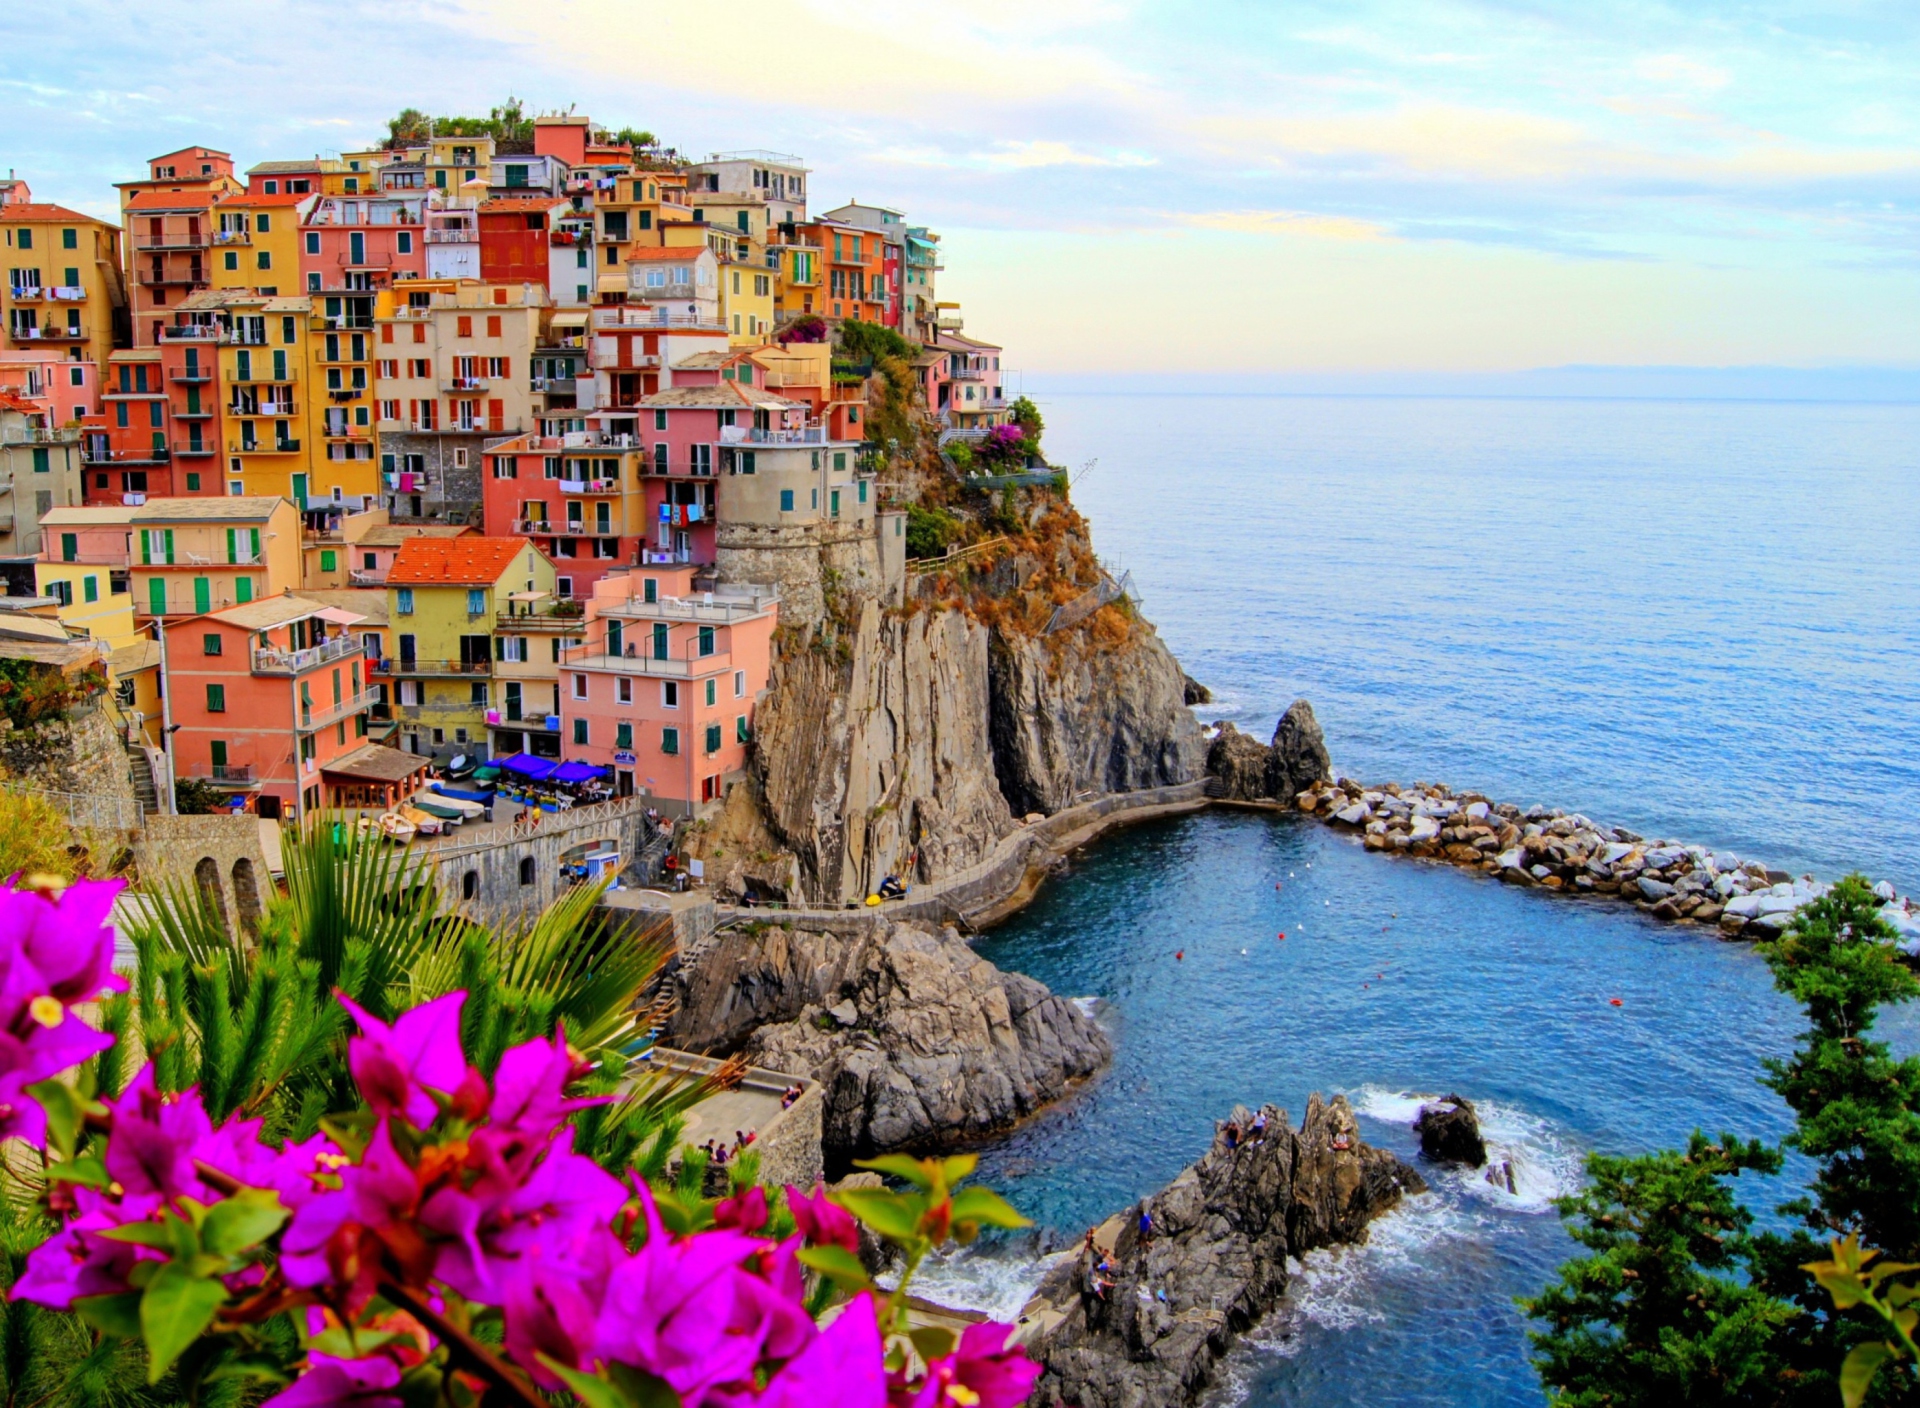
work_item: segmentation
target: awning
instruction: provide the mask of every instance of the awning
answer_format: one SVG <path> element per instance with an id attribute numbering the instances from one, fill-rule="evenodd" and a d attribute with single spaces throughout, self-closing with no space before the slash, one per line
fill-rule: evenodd
<path id="1" fill-rule="evenodd" d="M 326 607 L 314 614 L 320 619 L 341 626 L 349 626 L 368 619 L 362 614 L 357 614 L 340 607 Z"/>
<path id="2" fill-rule="evenodd" d="M 529 780 L 543 780 L 553 773 L 558 765 L 554 760 L 535 758 L 529 754 L 521 753 L 499 760 L 499 767 Z"/>
<path id="3" fill-rule="evenodd" d="M 552 773 L 552 780 L 564 783 L 575 783 L 587 781 L 602 775 L 605 770 L 587 763 L 576 761 L 568 761 L 559 765 Z"/>
<path id="4" fill-rule="evenodd" d="M 575 311 L 561 311 L 554 314 L 551 320 L 551 325 L 558 327 L 584 327 L 588 324 L 589 314 L 585 309 Z M 624 287 L 624 278 L 621 283 Z"/>
<path id="5" fill-rule="evenodd" d="M 629 288 L 628 282 L 624 273 L 618 274 L 604 274 L 599 277 L 596 284 L 597 292 L 602 294 L 627 292 Z"/>
<path id="6" fill-rule="evenodd" d="M 508 601 L 523 602 L 537 601 L 547 597 L 552 594 L 544 591 L 518 591 L 508 593 L 507 597 Z"/>
<path id="7" fill-rule="evenodd" d="M 432 760 L 378 744 L 369 744 L 321 766 L 323 776 L 343 777 L 353 780 L 386 783 L 402 782 L 418 774 L 424 774 Z"/>

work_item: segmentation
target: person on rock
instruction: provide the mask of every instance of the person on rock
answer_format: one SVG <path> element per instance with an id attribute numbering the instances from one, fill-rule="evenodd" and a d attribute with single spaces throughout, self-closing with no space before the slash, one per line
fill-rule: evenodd
<path id="1" fill-rule="evenodd" d="M 1153 1223 L 1151 1214 L 1148 1208 L 1143 1204 L 1138 1221 L 1138 1235 L 1140 1243 L 1143 1248 L 1151 1246 L 1153 1238 Z"/>

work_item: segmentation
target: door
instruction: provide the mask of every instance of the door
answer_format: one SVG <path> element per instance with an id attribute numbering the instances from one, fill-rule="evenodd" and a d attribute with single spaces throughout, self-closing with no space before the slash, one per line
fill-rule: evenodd
<path id="1" fill-rule="evenodd" d="M 149 580 L 149 610 L 151 615 L 162 616 L 166 614 L 166 590 L 164 578 L 154 577 Z"/>
<path id="2" fill-rule="evenodd" d="M 291 476 L 292 499 L 303 511 L 307 506 L 307 491 L 308 475 L 297 473 Z"/>
<path id="3" fill-rule="evenodd" d="M 199 614 L 205 614 L 211 610 L 211 601 L 210 580 L 203 577 L 196 577 L 193 582 L 194 602 L 194 611 Z"/>

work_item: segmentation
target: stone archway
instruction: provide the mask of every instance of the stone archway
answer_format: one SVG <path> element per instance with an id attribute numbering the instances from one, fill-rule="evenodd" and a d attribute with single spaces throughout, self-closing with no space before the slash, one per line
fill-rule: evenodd
<path id="1" fill-rule="evenodd" d="M 214 912 L 222 929 L 230 931 L 230 923 L 219 864 L 212 856 L 203 856 L 196 865 L 194 872 L 195 884 L 204 904 Z"/>
<path id="2" fill-rule="evenodd" d="M 261 906 L 252 859 L 244 856 L 236 860 L 232 869 L 232 882 L 239 923 L 247 936 L 258 941 Z"/>

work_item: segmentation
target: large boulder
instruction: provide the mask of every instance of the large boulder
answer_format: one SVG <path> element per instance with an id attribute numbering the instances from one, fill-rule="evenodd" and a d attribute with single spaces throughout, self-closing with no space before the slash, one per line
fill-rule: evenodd
<path id="1" fill-rule="evenodd" d="M 1253 801 L 1270 797 L 1271 750 L 1253 737 L 1239 732 L 1232 723 L 1220 723 L 1216 736 L 1209 748 L 1206 761 L 1207 774 L 1218 783 L 1209 789 L 1211 793 L 1230 800 Z"/>
<path id="2" fill-rule="evenodd" d="M 1425 1184 L 1413 1169 L 1359 1141 L 1351 1109 L 1342 1097 L 1327 1105 L 1315 1094 L 1299 1131 L 1291 1130 L 1285 1111 L 1263 1106 L 1264 1135 L 1230 1140 L 1223 1127 L 1206 1154 L 1165 1188 L 1102 1226 L 1095 1251 L 1060 1264 L 1049 1274 L 1023 1319 L 1037 1330 L 1028 1349 L 1046 1370 L 1030 1402 L 1043 1408 L 1158 1408 L 1195 1402 L 1236 1337 L 1281 1299 L 1288 1283 L 1287 1259 L 1320 1247 L 1364 1239 L 1367 1222 Z M 1255 1117 L 1238 1107 L 1231 1121 L 1241 1133 L 1251 1129 Z"/>
<path id="3" fill-rule="evenodd" d="M 1459 1163 L 1475 1169 L 1487 1163 L 1487 1151 L 1474 1106 L 1468 1099 L 1449 1093 L 1440 1102 L 1421 1106 L 1414 1128 L 1419 1137 L 1423 1155 L 1437 1162 Z"/>
<path id="4" fill-rule="evenodd" d="M 1322 732 L 1310 703 L 1303 698 L 1292 703 L 1280 719 L 1272 738 L 1267 789 L 1269 795 L 1289 800 L 1313 784 L 1332 781 L 1331 762 Z"/>
<path id="5" fill-rule="evenodd" d="M 1003 972 L 974 953 L 952 927 L 941 931 L 884 922 L 853 936 L 772 928 L 756 933 L 730 930 L 687 956 L 676 979 L 679 1005 L 663 1036 L 668 1045 L 699 1050 L 744 1052 L 752 1064 L 811 1077 L 824 1086 L 823 1150 L 829 1171 L 844 1170 L 853 1160 L 900 1148 L 931 1148 L 1005 1128 L 1063 1094 L 1072 1082 L 1098 1071 L 1112 1056 L 1106 1034 L 1076 1007 L 1025 975 Z"/>

